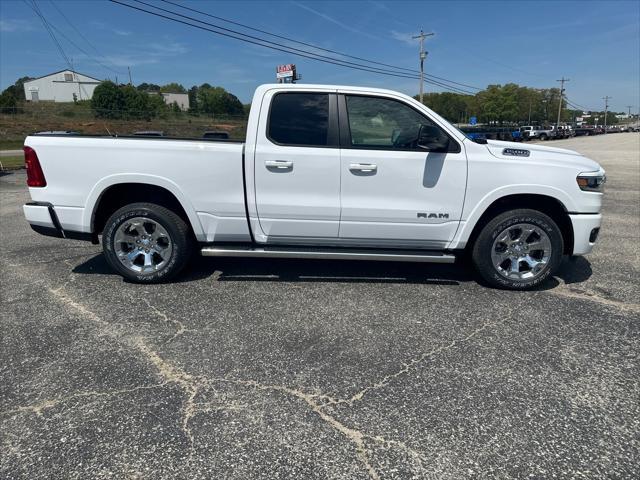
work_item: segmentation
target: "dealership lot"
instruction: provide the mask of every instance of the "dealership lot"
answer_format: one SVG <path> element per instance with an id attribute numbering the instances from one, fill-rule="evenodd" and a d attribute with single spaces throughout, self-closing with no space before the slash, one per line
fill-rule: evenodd
<path id="1" fill-rule="evenodd" d="M 593 255 L 566 262 L 559 276 L 536 292 L 501 292 L 477 285 L 470 271 L 459 266 L 376 263 L 198 258 L 177 284 L 133 286 L 110 272 L 98 246 L 43 237 L 31 232 L 20 211 L 28 197 L 22 172 L 0 177 L 0 247 L 2 290 L 0 334 L 0 478 L 409 478 L 637 478 L 640 474 L 639 286 L 640 254 L 640 135 L 624 133 L 554 141 L 550 146 L 575 149 L 601 162 L 608 174 L 602 233 Z"/>

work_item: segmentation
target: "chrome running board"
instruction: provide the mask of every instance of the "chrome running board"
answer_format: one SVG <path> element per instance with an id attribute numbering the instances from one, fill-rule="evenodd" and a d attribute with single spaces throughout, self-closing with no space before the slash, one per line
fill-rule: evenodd
<path id="1" fill-rule="evenodd" d="M 201 249 L 202 256 L 227 257 L 276 258 L 322 259 L 333 260 L 356 260 L 379 261 L 413 262 L 436 263 L 455 263 L 455 255 L 435 251 L 426 251 L 413 250 L 409 251 L 397 250 L 354 249 L 339 248 L 329 249 L 295 247 L 262 247 L 216 246 L 206 246 Z"/>

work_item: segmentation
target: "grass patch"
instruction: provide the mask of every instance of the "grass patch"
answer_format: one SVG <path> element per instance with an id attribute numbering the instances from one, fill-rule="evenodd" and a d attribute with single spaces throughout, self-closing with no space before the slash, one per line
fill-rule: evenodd
<path id="1" fill-rule="evenodd" d="M 0 150 L 21 150 L 24 144 L 24 138 L 20 139 L 22 140 L 11 139 L 13 140 L 7 139 L 0 139 Z"/>
<path id="2" fill-rule="evenodd" d="M 2 165 L 3 169 L 13 169 L 17 168 L 24 167 L 24 156 L 20 155 L 22 156 L 0 157 L 0 162 Z"/>

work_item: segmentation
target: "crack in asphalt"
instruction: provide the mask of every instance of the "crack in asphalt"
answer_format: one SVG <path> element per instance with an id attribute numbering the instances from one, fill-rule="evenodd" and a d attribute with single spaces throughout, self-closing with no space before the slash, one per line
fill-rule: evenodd
<path id="1" fill-rule="evenodd" d="M 179 336 L 190 330 L 186 328 L 186 326 L 181 321 L 168 316 L 167 314 L 160 310 L 149 302 L 145 297 L 140 299 L 152 310 L 154 314 L 161 318 L 167 323 L 173 324 L 175 326 L 176 330 L 171 338 L 170 338 L 164 343 L 168 343 L 174 340 Z"/>
<path id="2" fill-rule="evenodd" d="M 125 389 L 109 391 L 89 391 L 76 393 L 71 395 L 54 399 L 48 399 L 36 404 L 15 407 L 16 408 L 0 412 L 0 416 L 22 413 L 34 413 L 38 416 L 42 416 L 44 410 L 56 407 L 60 404 L 68 402 L 75 399 L 91 397 L 102 397 L 117 396 L 142 390 L 160 388 L 166 385 L 165 383 L 146 386 L 141 386 Z"/>
<path id="3" fill-rule="evenodd" d="M 323 410 L 319 404 L 314 401 L 314 395 L 298 390 L 283 386 L 263 385 L 257 382 L 249 380 L 209 379 L 192 376 L 164 359 L 141 337 L 136 337 L 128 341 L 120 335 L 113 333 L 112 325 L 101 318 L 94 312 L 74 299 L 62 287 L 55 289 L 48 289 L 59 301 L 75 309 L 91 321 L 101 326 L 107 334 L 139 351 L 155 368 L 159 376 L 167 383 L 174 383 L 181 386 L 187 396 L 182 407 L 182 416 L 181 429 L 189 441 L 190 447 L 190 455 L 188 461 L 190 462 L 195 451 L 195 438 L 188 423 L 198 411 L 198 405 L 194 401 L 201 388 L 217 381 L 227 381 L 237 385 L 251 386 L 259 390 L 268 390 L 277 391 L 291 395 L 303 401 L 326 423 L 349 439 L 356 447 L 357 456 L 372 480 L 379 480 L 380 477 L 372 465 L 369 456 L 369 452 L 364 441 L 365 435 L 358 430 L 348 427 Z M 46 408 L 53 406 L 47 403 Z"/>
<path id="4" fill-rule="evenodd" d="M 428 352 L 424 353 L 418 357 L 407 362 L 403 362 L 403 367 L 394 373 L 387 375 L 377 382 L 362 389 L 348 399 L 342 399 L 328 398 L 328 405 L 332 405 L 345 404 L 352 405 L 356 402 L 362 400 L 365 395 L 371 391 L 385 387 L 395 379 L 409 372 L 421 363 L 430 358 L 445 351 L 449 350 L 460 344 L 468 341 L 486 329 L 491 326 L 495 326 L 496 322 L 487 322 L 467 335 L 459 339 L 452 340 L 449 344 L 443 345 Z"/>
<path id="5" fill-rule="evenodd" d="M 604 297 L 596 292 L 584 289 L 579 289 L 570 287 L 565 282 L 552 289 L 544 292 L 567 298 L 585 300 L 586 300 L 598 303 L 605 306 L 614 307 L 624 311 L 634 312 L 636 313 L 640 312 L 640 304 L 634 303 L 629 303 Z"/>
<path id="6" fill-rule="evenodd" d="M 34 405 L 22 406 L 0 413 L 1 414 L 18 414 L 32 412 L 41 417 L 43 411 L 75 398 L 116 395 L 147 388 L 157 388 L 172 383 L 180 386 L 186 395 L 181 410 L 180 428 L 189 442 L 190 450 L 188 462 L 192 460 L 195 450 L 196 439 L 189 425 L 192 418 L 198 413 L 206 411 L 209 407 L 205 404 L 195 402 L 195 398 L 203 387 L 212 385 L 217 382 L 225 382 L 258 390 L 279 392 L 296 398 L 304 402 L 322 421 L 341 434 L 355 447 L 357 457 L 372 480 L 379 480 L 380 476 L 372 464 L 371 451 L 367 446 L 366 440 L 397 448 L 407 453 L 422 468 L 423 454 L 412 449 L 402 442 L 387 439 L 378 435 L 369 435 L 346 425 L 324 409 L 328 406 L 340 402 L 327 395 L 307 393 L 301 390 L 279 385 L 265 385 L 253 380 L 243 380 L 224 378 L 207 378 L 193 376 L 160 356 L 147 342 L 144 338 L 139 336 L 128 338 L 123 333 L 119 333 L 110 322 L 104 320 L 97 314 L 71 296 L 66 290 L 69 280 L 57 288 L 48 288 L 49 293 L 61 303 L 79 312 L 82 316 L 98 326 L 100 332 L 138 351 L 155 369 L 158 376 L 163 380 L 161 384 L 106 392 L 91 391 L 74 394 L 67 397 L 43 401 Z M 171 323 L 175 324 L 162 312 L 149 304 L 156 314 Z M 396 377 L 408 370 L 407 365 L 413 366 L 419 361 L 412 361 L 393 376 Z M 180 321 L 177 332 L 187 331 Z M 420 361 L 436 352 L 435 350 L 420 357 Z M 318 399 L 327 401 L 327 403 L 318 402 Z M 376 388 L 380 387 L 382 382 L 378 382 Z M 384 384 L 389 382 L 385 376 Z M 452 348 L 451 344 L 445 347 Z"/>

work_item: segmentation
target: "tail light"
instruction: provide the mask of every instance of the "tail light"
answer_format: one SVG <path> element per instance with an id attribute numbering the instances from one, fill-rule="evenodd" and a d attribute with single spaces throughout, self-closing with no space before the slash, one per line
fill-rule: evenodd
<path id="1" fill-rule="evenodd" d="M 44 187 L 47 185 L 45 177 L 35 150 L 30 147 L 26 146 L 23 147 L 25 158 L 25 163 L 27 174 L 27 185 L 30 187 Z"/>

